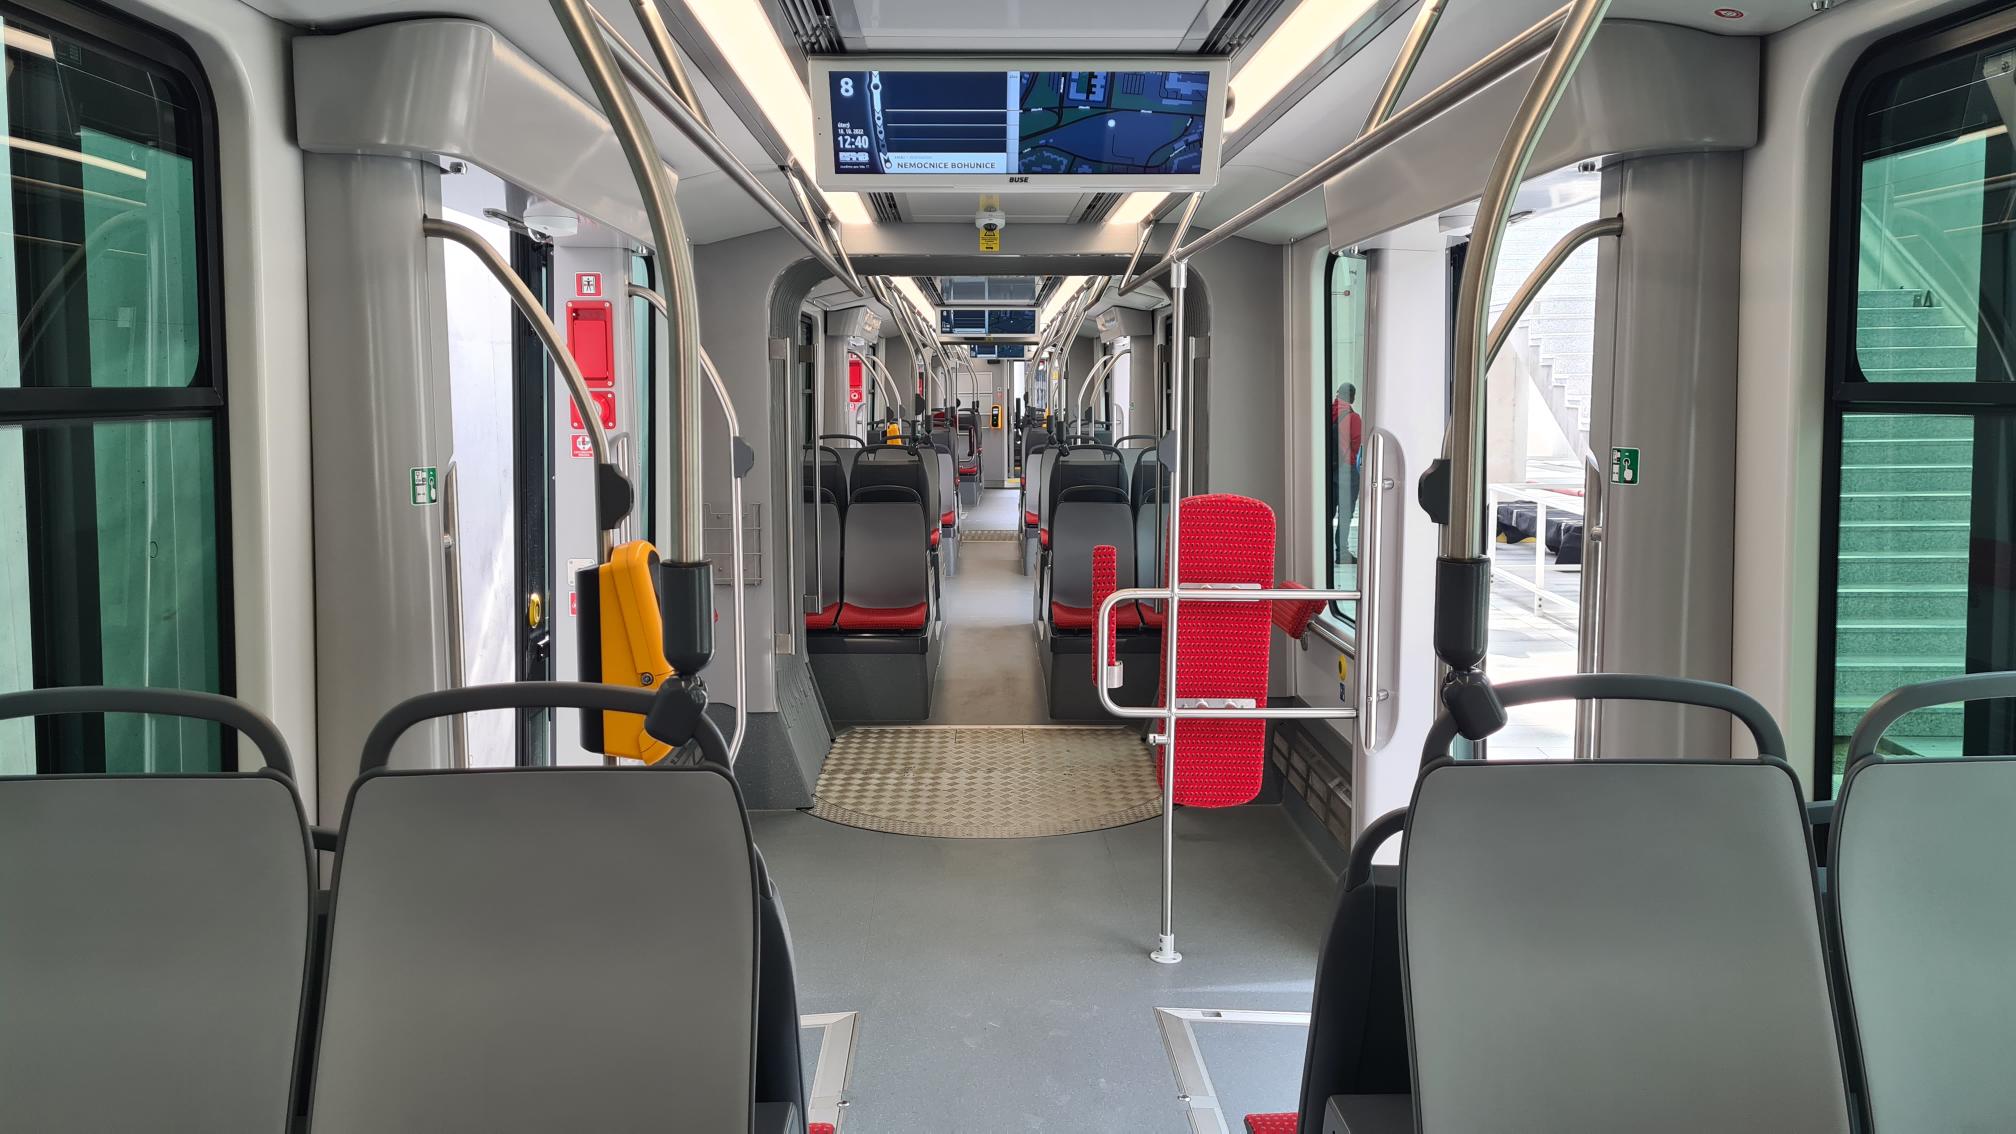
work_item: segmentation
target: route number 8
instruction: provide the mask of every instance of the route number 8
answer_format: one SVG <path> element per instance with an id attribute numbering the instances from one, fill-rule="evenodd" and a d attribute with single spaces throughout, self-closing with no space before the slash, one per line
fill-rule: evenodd
<path id="1" fill-rule="evenodd" d="M 850 98 L 854 96 L 855 90 L 854 80 L 849 77 L 842 77 L 839 86 L 841 96 L 844 98 Z"/>

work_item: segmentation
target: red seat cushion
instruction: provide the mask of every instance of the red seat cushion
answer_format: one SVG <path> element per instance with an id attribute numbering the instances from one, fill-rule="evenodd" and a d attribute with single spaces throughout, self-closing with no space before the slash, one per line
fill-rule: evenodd
<path id="1" fill-rule="evenodd" d="M 1325 601 L 1314 599 L 1302 600 L 1274 600 L 1270 605 L 1274 624 L 1290 637 L 1299 641 L 1304 635 L 1310 623 L 1325 607 Z M 1295 581 L 1286 581 L 1278 585 L 1280 589 L 1308 589 Z"/>
<path id="2" fill-rule="evenodd" d="M 1140 609 L 1141 618 L 1144 627 L 1154 629 L 1162 629 L 1166 620 L 1163 609 L 1143 604 Z"/>
<path id="3" fill-rule="evenodd" d="M 974 476 L 980 474 L 980 467 L 976 464 L 968 466 L 964 465 L 959 467 L 958 471 L 961 476 Z"/>
<path id="4" fill-rule="evenodd" d="M 805 625 L 808 630 L 828 630 L 832 629 L 842 604 L 836 602 L 827 606 L 821 612 L 805 614 Z"/>
<path id="5" fill-rule="evenodd" d="M 845 603 L 841 603 L 836 622 L 837 629 L 848 631 L 912 631 L 924 629 L 930 613 L 928 603 L 921 603 L 905 608 L 871 608 Z"/>
<path id="6" fill-rule="evenodd" d="M 1297 1134 L 1298 1115 L 1292 1112 L 1284 1113 L 1253 1114 L 1245 1116 L 1245 1126 L 1248 1134 Z"/>
<path id="7" fill-rule="evenodd" d="M 928 538 L 928 543 L 931 548 L 936 548 L 940 546 L 942 532 L 943 528 L 930 531 Z"/>
<path id="8" fill-rule="evenodd" d="M 942 513 L 940 521 L 941 526 L 948 527 L 954 526 L 957 521 L 956 509 L 954 510 L 948 510 Z"/>
<path id="9" fill-rule="evenodd" d="M 1040 528 L 1038 533 L 1040 546 L 1046 549 L 1050 546 L 1049 534 L 1047 528 Z"/>
<path id="10" fill-rule="evenodd" d="M 1025 525 L 1030 526 L 1036 526 L 1040 524 L 1040 517 L 1038 513 L 1025 511 L 1024 518 Z"/>
<path id="11" fill-rule="evenodd" d="M 1059 630 L 1091 630 L 1095 623 L 1096 607 L 1075 607 L 1052 601 L 1051 606 L 1051 622 Z M 1131 602 L 1123 602 L 1114 608 L 1113 615 L 1117 629 L 1121 631 L 1135 631 L 1143 628 L 1138 606 Z"/>
<path id="12" fill-rule="evenodd" d="M 814 1122 L 807 1125 L 807 1134 L 836 1134 L 836 1127 L 832 1124 Z"/>

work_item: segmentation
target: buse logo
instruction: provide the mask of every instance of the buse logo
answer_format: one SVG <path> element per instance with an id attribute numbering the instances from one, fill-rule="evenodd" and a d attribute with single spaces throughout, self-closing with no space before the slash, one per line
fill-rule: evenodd
<path id="1" fill-rule="evenodd" d="M 1007 181 L 1011 184 L 1026 184 L 1030 183 L 1030 176 L 1010 176 Z"/>

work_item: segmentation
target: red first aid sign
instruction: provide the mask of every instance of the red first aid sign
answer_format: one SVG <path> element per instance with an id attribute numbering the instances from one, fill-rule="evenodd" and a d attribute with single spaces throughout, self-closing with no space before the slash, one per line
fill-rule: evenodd
<path id="1" fill-rule="evenodd" d="M 603 296 L 602 283 L 603 276 L 599 273 L 577 273 L 575 290 L 577 295 L 584 298 L 599 298 Z"/>

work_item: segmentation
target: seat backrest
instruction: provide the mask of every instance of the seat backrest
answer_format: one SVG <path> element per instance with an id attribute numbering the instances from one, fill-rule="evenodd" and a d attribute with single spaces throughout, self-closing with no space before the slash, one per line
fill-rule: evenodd
<path id="1" fill-rule="evenodd" d="M 757 969 L 757 875 L 746 820 L 733 779 L 714 765 L 369 773 L 356 782 L 347 807 L 333 898 L 327 976 L 312 1111 L 316 1134 L 355 1132 L 748 1129 L 751 1121 Z"/>
<path id="2" fill-rule="evenodd" d="M 0 695 L 0 719 L 82 712 L 151 712 L 233 722 L 206 710 L 223 701 L 244 716 L 234 726 L 266 752 L 269 768 L 249 774 L 24 776 L 0 778 L 0 1126 L 11 1130 L 156 1131 L 287 1130 L 306 987 L 314 875 L 307 828 L 278 733 L 258 717 L 259 730 L 239 727 L 255 714 L 224 699 L 167 690 L 62 689 Z"/>
<path id="3" fill-rule="evenodd" d="M 1155 587 L 1161 584 L 1163 564 L 1166 558 L 1163 554 L 1167 519 L 1166 513 L 1159 505 L 1159 498 L 1151 497 L 1145 506 L 1138 506 L 1134 514 L 1135 566 L 1136 586 Z"/>
<path id="4" fill-rule="evenodd" d="M 2001 1130 L 2016 1113 L 2016 1077 L 2010 1076 L 2007 1055 L 2016 1048 L 2016 982 L 2010 978 L 2010 946 L 2016 939 L 2016 902 L 2010 899 L 2009 877 L 2016 864 L 2016 756 L 1986 756 L 1950 759 L 1878 758 L 1874 753 L 1884 728 L 1910 711 L 1935 705 L 2016 695 L 2016 673 L 1970 675 L 1904 688 L 1878 701 L 1855 730 L 1832 832 L 1830 896 L 1872 1128 L 1875 1132 Z"/>
<path id="5" fill-rule="evenodd" d="M 845 517 L 845 556 L 842 569 L 843 601 L 854 606 L 878 609 L 904 609 L 928 601 L 929 591 L 928 529 L 915 505 L 897 501 L 857 501 Z"/>
<path id="6" fill-rule="evenodd" d="M 909 447 L 884 446 L 866 450 L 856 461 L 850 477 L 850 500 L 890 498 L 863 490 L 886 487 L 904 489 L 915 493 L 921 515 L 928 515 L 931 526 L 936 526 L 939 513 L 931 510 L 937 496 L 935 458 L 928 468 L 921 453 Z"/>
<path id="7" fill-rule="evenodd" d="M 1161 462 L 1159 448 L 1142 450 L 1130 468 L 1130 498 L 1137 509 L 1161 495 L 1166 495 L 1170 480 L 1167 467 Z"/>
<path id="8" fill-rule="evenodd" d="M 1123 459 L 1119 451 L 1113 448 L 1090 445 L 1075 445 L 1062 453 L 1045 474 L 1043 491 L 1050 510 L 1043 515 L 1047 525 L 1055 517 L 1056 505 L 1064 493 L 1075 487 L 1107 487 L 1119 489 L 1124 498 L 1127 489 Z"/>
<path id="9" fill-rule="evenodd" d="M 937 485 L 941 519 L 945 512 L 956 510 L 943 506 L 957 497 L 957 473 L 955 459 L 951 453 L 939 449 L 935 454 L 937 469 Z"/>
<path id="10" fill-rule="evenodd" d="M 1044 506 L 1042 488 L 1044 474 L 1054 448 L 1047 443 L 1034 446 L 1025 457 L 1021 498 L 1021 506 L 1024 514 L 1035 512 L 1041 515 Z"/>
<path id="11" fill-rule="evenodd" d="M 844 511 L 849 496 L 847 471 L 848 465 L 840 450 L 823 446 L 809 452 L 803 472 L 805 491 L 815 496 L 822 492 Z"/>
<path id="12" fill-rule="evenodd" d="M 1417 783 L 1402 858 L 1401 920 L 1418 1120 L 1424 1130 L 1520 1132 L 1849 1131 L 1845 1078 L 1830 994 L 1804 806 L 1790 767 L 1773 759 L 1731 761 L 1432 762 Z"/>
<path id="13" fill-rule="evenodd" d="M 1404 808 L 1374 819 L 1351 848 L 1348 864 L 1339 882 L 1331 920 L 1318 954 L 1299 1106 L 1300 1130 L 1321 1131 L 1327 1101 L 1335 1095 L 1408 1095 L 1412 1089 L 1399 943 L 1397 868 L 1373 865 L 1378 848 L 1401 830 L 1405 820 Z"/>
<path id="14" fill-rule="evenodd" d="M 1085 608 L 1093 606 L 1092 553 L 1096 546 L 1110 545 L 1116 548 L 1116 589 L 1134 587 L 1133 515 L 1119 489 L 1083 487 L 1071 491 L 1059 502 L 1051 527 L 1051 600 L 1067 606 Z"/>

